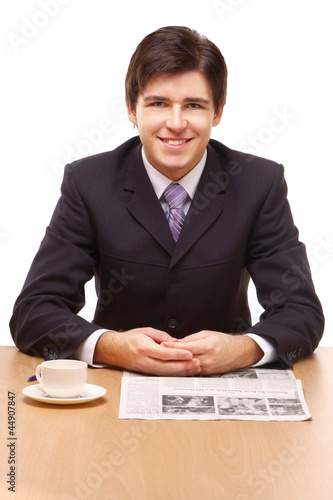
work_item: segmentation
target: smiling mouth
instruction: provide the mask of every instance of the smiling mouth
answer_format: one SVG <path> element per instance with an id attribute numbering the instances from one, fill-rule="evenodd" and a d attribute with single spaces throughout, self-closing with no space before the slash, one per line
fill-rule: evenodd
<path id="1" fill-rule="evenodd" d="M 188 142 L 192 139 L 166 139 L 160 138 L 161 141 L 166 143 L 170 145 L 180 145 Z"/>

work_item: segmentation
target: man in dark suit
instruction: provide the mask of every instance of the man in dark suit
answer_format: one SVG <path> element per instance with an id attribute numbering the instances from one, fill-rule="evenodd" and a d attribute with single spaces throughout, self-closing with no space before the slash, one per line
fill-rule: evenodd
<path id="1" fill-rule="evenodd" d="M 320 303 L 315 293 L 304 246 L 298 239 L 287 199 L 287 190 L 282 166 L 267 160 L 232 150 L 210 138 L 212 128 L 220 123 L 226 96 L 227 69 L 222 54 L 214 44 L 194 31 L 183 27 L 167 27 L 150 34 L 140 43 L 132 57 L 126 79 L 126 99 L 129 119 L 138 129 L 139 136 L 131 139 L 114 150 L 77 161 L 65 168 L 61 197 L 14 309 L 11 325 L 14 342 L 22 351 L 43 356 L 47 359 L 74 356 L 94 365 L 110 365 L 151 374 L 176 376 L 220 373 L 252 365 L 279 362 L 281 366 L 289 366 L 316 348 L 322 335 L 324 321 Z M 90 323 L 77 315 L 84 304 L 84 285 L 94 274 L 98 299 L 94 321 Z M 251 276 L 256 287 L 258 298 L 264 309 L 259 322 L 252 326 L 246 291 Z"/>

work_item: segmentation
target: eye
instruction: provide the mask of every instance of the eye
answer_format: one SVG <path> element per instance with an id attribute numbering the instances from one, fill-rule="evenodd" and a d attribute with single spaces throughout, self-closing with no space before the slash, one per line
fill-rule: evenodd
<path id="1" fill-rule="evenodd" d="M 202 106 L 196 103 L 191 103 L 187 106 L 191 109 L 201 109 L 202 107 Z"/>
<path id="2" fill-rule="evenodd" d="M 160 108 L 165 107 L 166 104 L 164 102 L 160 101 L 155 101 L 157 102 L 152 102 L 150 105 L 151 107 L 155 107 Z"/>

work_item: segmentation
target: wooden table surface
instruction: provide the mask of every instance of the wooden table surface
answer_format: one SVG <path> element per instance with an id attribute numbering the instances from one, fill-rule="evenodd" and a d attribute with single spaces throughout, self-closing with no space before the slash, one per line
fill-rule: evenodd
<path id="1" fill-rule="evenodd" d="M 40 359 L 25 355 L 12 347 L 0 347 L 1 407 L 0 498 L 19 500 L 257 500 L 333 500 L 333 347 L 318 348 L 314 355 L 298 362 L 294 368 L 294 375 L 302 381 L 305 398 L 312 416 L 312 420 L 296 422 L 118 420 L 120 394 L 121 370 L 88 368 L 88 382 L 107 388 L 107 395 L 93 402 L 77 405 L 51 405 L 34 401 L 22 394 L 22 389 L 28 385 L 26 379 L 33 374 Z M 15 410 L 15 445 L 10 456 L 8 420 L 8 407 Z M 8 491 L 7 475 L 10 471 L 9 458 L 15 458 L 15 493 Z M 15 393 L 14 404 L 8 405 L 8 393 Z"/>

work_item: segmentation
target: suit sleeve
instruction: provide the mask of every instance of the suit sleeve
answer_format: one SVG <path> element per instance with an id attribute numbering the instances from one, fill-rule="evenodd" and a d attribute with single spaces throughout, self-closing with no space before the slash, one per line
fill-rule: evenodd
<path id="1" fill-rule="evenodd" d="M 251 232 L 248 269 L 256 288 L 258 300 L 264 309 L 259 322 L 248 330 L 267 339 L 276 346 L 277 354 L 283 366 L 291 366 L 299 359 L 312 353 L 318 345 L 323 333 L 324 319 L 321 305 L 315 292 L 304 244 L 298 240 L 298 231 L 294 224 L 287 198 L 287 188 L 284 176 L 283 168 L 280 164 L 276 169 L 273 181 L 266 198 L 257 216 Z"/>
<path id="2" fill-rule="evenodd" d="M 10 322 L 10 327 L 15 344 L 23 352 L 40 356 L 46 359 L 69 357 L 74 353 L 81 342 L 89 335 L 100 327 L 90 323 L 77 315 L 85 303 L 84 284 L 92 278 L 96 264 L 96 251 L 93 227 L 86 209 L 77 190 L 73 174 L 73 166 L 67 165 L 65 171 L 61 191 L 61 197 L 56 207 L 46 234 L 34 259 L 22 290 L 14 306 L 13 315 Z"/>

